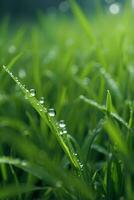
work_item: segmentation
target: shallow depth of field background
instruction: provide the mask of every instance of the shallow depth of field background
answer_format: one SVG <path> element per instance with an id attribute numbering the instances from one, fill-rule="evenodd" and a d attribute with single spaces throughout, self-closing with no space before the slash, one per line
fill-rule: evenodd
<path id="1" fill-rule="evenodd" d="M 134 96 L 134 0 L 128 0 L 56 0 L 0 0 L 0 199 L 5 200 L 124 200 L 134 200 L 134 130 L 133 126 Z"/>

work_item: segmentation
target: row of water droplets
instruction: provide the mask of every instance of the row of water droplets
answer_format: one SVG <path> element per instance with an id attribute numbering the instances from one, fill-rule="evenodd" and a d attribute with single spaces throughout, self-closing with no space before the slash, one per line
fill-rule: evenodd
<path id="1" fill-rule="evenodd" d="M 66 125 L 64 121 L 65 120 L 60 120 L 59 123 L 55 123 L 57 124 L 59 129 L 60 129 L 60 135 L 68 134 L 67 133 Z M 49 108 L 48 111 L 48 115 L 51 117 L 55 117 L 56 116 L 56 112 L 54 108 Z M 30 93 L 31 97 L 35 97 L 36 96 L 36 92 L 35 89 L 30 89 Z M 45 102 L 45 101 L 44 97 L 41 97 L 39 101 L 40 105 L 42 105 L 43 106 Z"/>
<path id="2" fill-rule="evenodd" d="M 56 122 L 57 127 L 60 131 L 60 135 L 62 136 L 67 135 L 67 131 L 66 124 L 64 120 L 60 120 L 59 122 Z M 54 117 L 56 116 L 56 112 L 54 108 L 49 108 L 48 110 L 48 114 L 50 117 Z M 83 165 L 79 159 L 78 154 L 76 153 L 72 154 L 77 158 L 77 161 L 80 167 L 81 171 L 83 171 Z M 35 97 L 36 93 L 35 89 L 30 89 L 30 93 L 32 97 Z M 45 102 L 44 97 L 41 97 L 39 101 L 40 104 L 43 105 L 44 105 Z"/>
<path id="3" fill-rule="evenodd" d="M 36 90 L 34 89 L 29 89 L 31 90 L 26 89 L 25 85 L 22 85 L 18 79 L 18 78 L 14 76 L 12 72 L 11 73 L 7 67 L 3 65 L 3 69 L 13 78 L 20 88 L 24 91 L 29 95 L 30 92 L 30 97 L 35 97 L 36 95 Z M 67 130 L 66 125 L 64 121 L 65 120 L 60 120 L 60 121 L 56 123 L 58 127 L 59 131 L 60 129 L 60 134 L 61 136 L 66 135 L 67 135 Z M 54 108 L 49 108 L 47 112 L 49 113 L 47 114 L 51 117 L 55 117 L 56 116 L 56 112 Z M 40 109 L 40 112 L 43 111 L 44 106 L 43 106 L 45 102 L 45 101 L 44 97 L 41 97 L 39 101 L 38 105 L 40 104 L 42 107 L 42 109 Z M 78 157 L 78 154 L 76 153 L 74 153 L 74 155 L 77 159 L 77 161 L 80 167 L 81 171 L 83 170 L 83 165 L 80 161 Z"/>
<path id="4" fill-rule="evenodd" d="M 14 79 L 20 88 L 22 88 L 28 95 L 30 92 L 30 97 L 35 97 L 36 95 L 36 90 L 32 88 L 32 89 L 29 90 L 25 88 L 25 85 L 22 85 L 18 79 L 18 78 L 14 76 L 12 72 L 10 72 L 8 68 L 4 65 L 3 66 L 4 70 Z M 65 124 L 64 120 L 60 120 L 59 124 L 58 122 L 57 124 L 58 124 L 61 131 L 60 132 L 61 135 L 66 134 L 67 134 L 66 124 Z M 56 112 L 54 108 L 49 108 L 48 110 L 48 114 L 50 117 L 54 117 L 56 116 Z M 42 106 L 44 105 L 45 101 L 44 97 L 41 97 L 39 101 L 39 102 L 38 106 L 40 104 Z M 44 111 L 42 110 L 44 109 L 40 110 L 40 111 Z M 26 97 L 27 99 L 27 96 Z"/>

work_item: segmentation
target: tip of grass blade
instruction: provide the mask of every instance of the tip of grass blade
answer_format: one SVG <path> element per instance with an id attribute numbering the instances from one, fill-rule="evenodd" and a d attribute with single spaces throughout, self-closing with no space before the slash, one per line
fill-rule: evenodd
<path id="1" fill-rule="evenodd" d="M 107 90 L 106 106 L 107 112 L 107 113 L 111 113 L 112 107 L 112 102 L 111 95 L 109 90 Z"/>

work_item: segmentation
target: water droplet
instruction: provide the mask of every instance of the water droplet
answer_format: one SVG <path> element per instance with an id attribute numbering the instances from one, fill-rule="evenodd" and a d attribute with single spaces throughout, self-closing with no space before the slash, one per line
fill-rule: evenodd
<path id="1" fill-rule="evenodd" d="M 66 127 L 66 125 L 64 121 L 65 120 L 60 120 L 59 125 L 60 128 L 62 128 Z"/>
<path id="2" fill-rule="evenodd" d="M 110 5 L 109 8 L 110 13 L 114 15 L 118 14 L 120 10 L 120 5 L 118 3 L 114 3 Z"/>
<path id="3" fill-rule="evenodd" d="M 56 111 L 52 108 L 50 108 L 49 110 L 48 108 L 48 113 L 50 117 L 54 117 L 56 115 Z"/>
<path id="4" fill-rule="evenodd" d="M 64 132 L 60 131 L 60 135 L 63 135 L 63 133 Z"/>
<path id="5" fill-rule="evenodd" d="M 62 134 L 67 134 L 67 129 L 64 127 L 62 131 L 64 133 Z"/>
<path id="6" fill-rule="evenodd" d="M 44 103 L 44 97 L 41 97 L 39 101 L 42 106 Z"/>
<path id="7" fill-rule="evenodd" d="M 80 167 L 83 168 L 83 164 L 80 164 Z"/>
<path id="8" fill-rule="evenodd" d="M 30 89 L 30 93 L 32 97 L 34 97 L 36 93 L 35 90 L 36 89 Z"/>

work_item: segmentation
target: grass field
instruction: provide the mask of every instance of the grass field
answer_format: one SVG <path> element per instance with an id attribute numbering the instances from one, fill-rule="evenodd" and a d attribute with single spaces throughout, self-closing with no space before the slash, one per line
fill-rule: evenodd
<path id="1" fill-rule="evenodd" d="M 40 14 L 37 23 L 25 23 L 12 25 L 11 21 L 7 18 L 1 23 L 0 30 L 0 62 L 1 66 L 0 73 L 0 187 L 0 199 L 5 200 L 101 200 L 134 200 L 134 136 L 133 121 L 134 99 L 134 37 L 133 14 L 128 7 L 122 12 L 117 15 L 113 15 L 96 10 L 96 15 L 88 18 L 74 1 L 70 1 L 72 10 L 74 17 L 66 16 L 44 16 Z"/>

